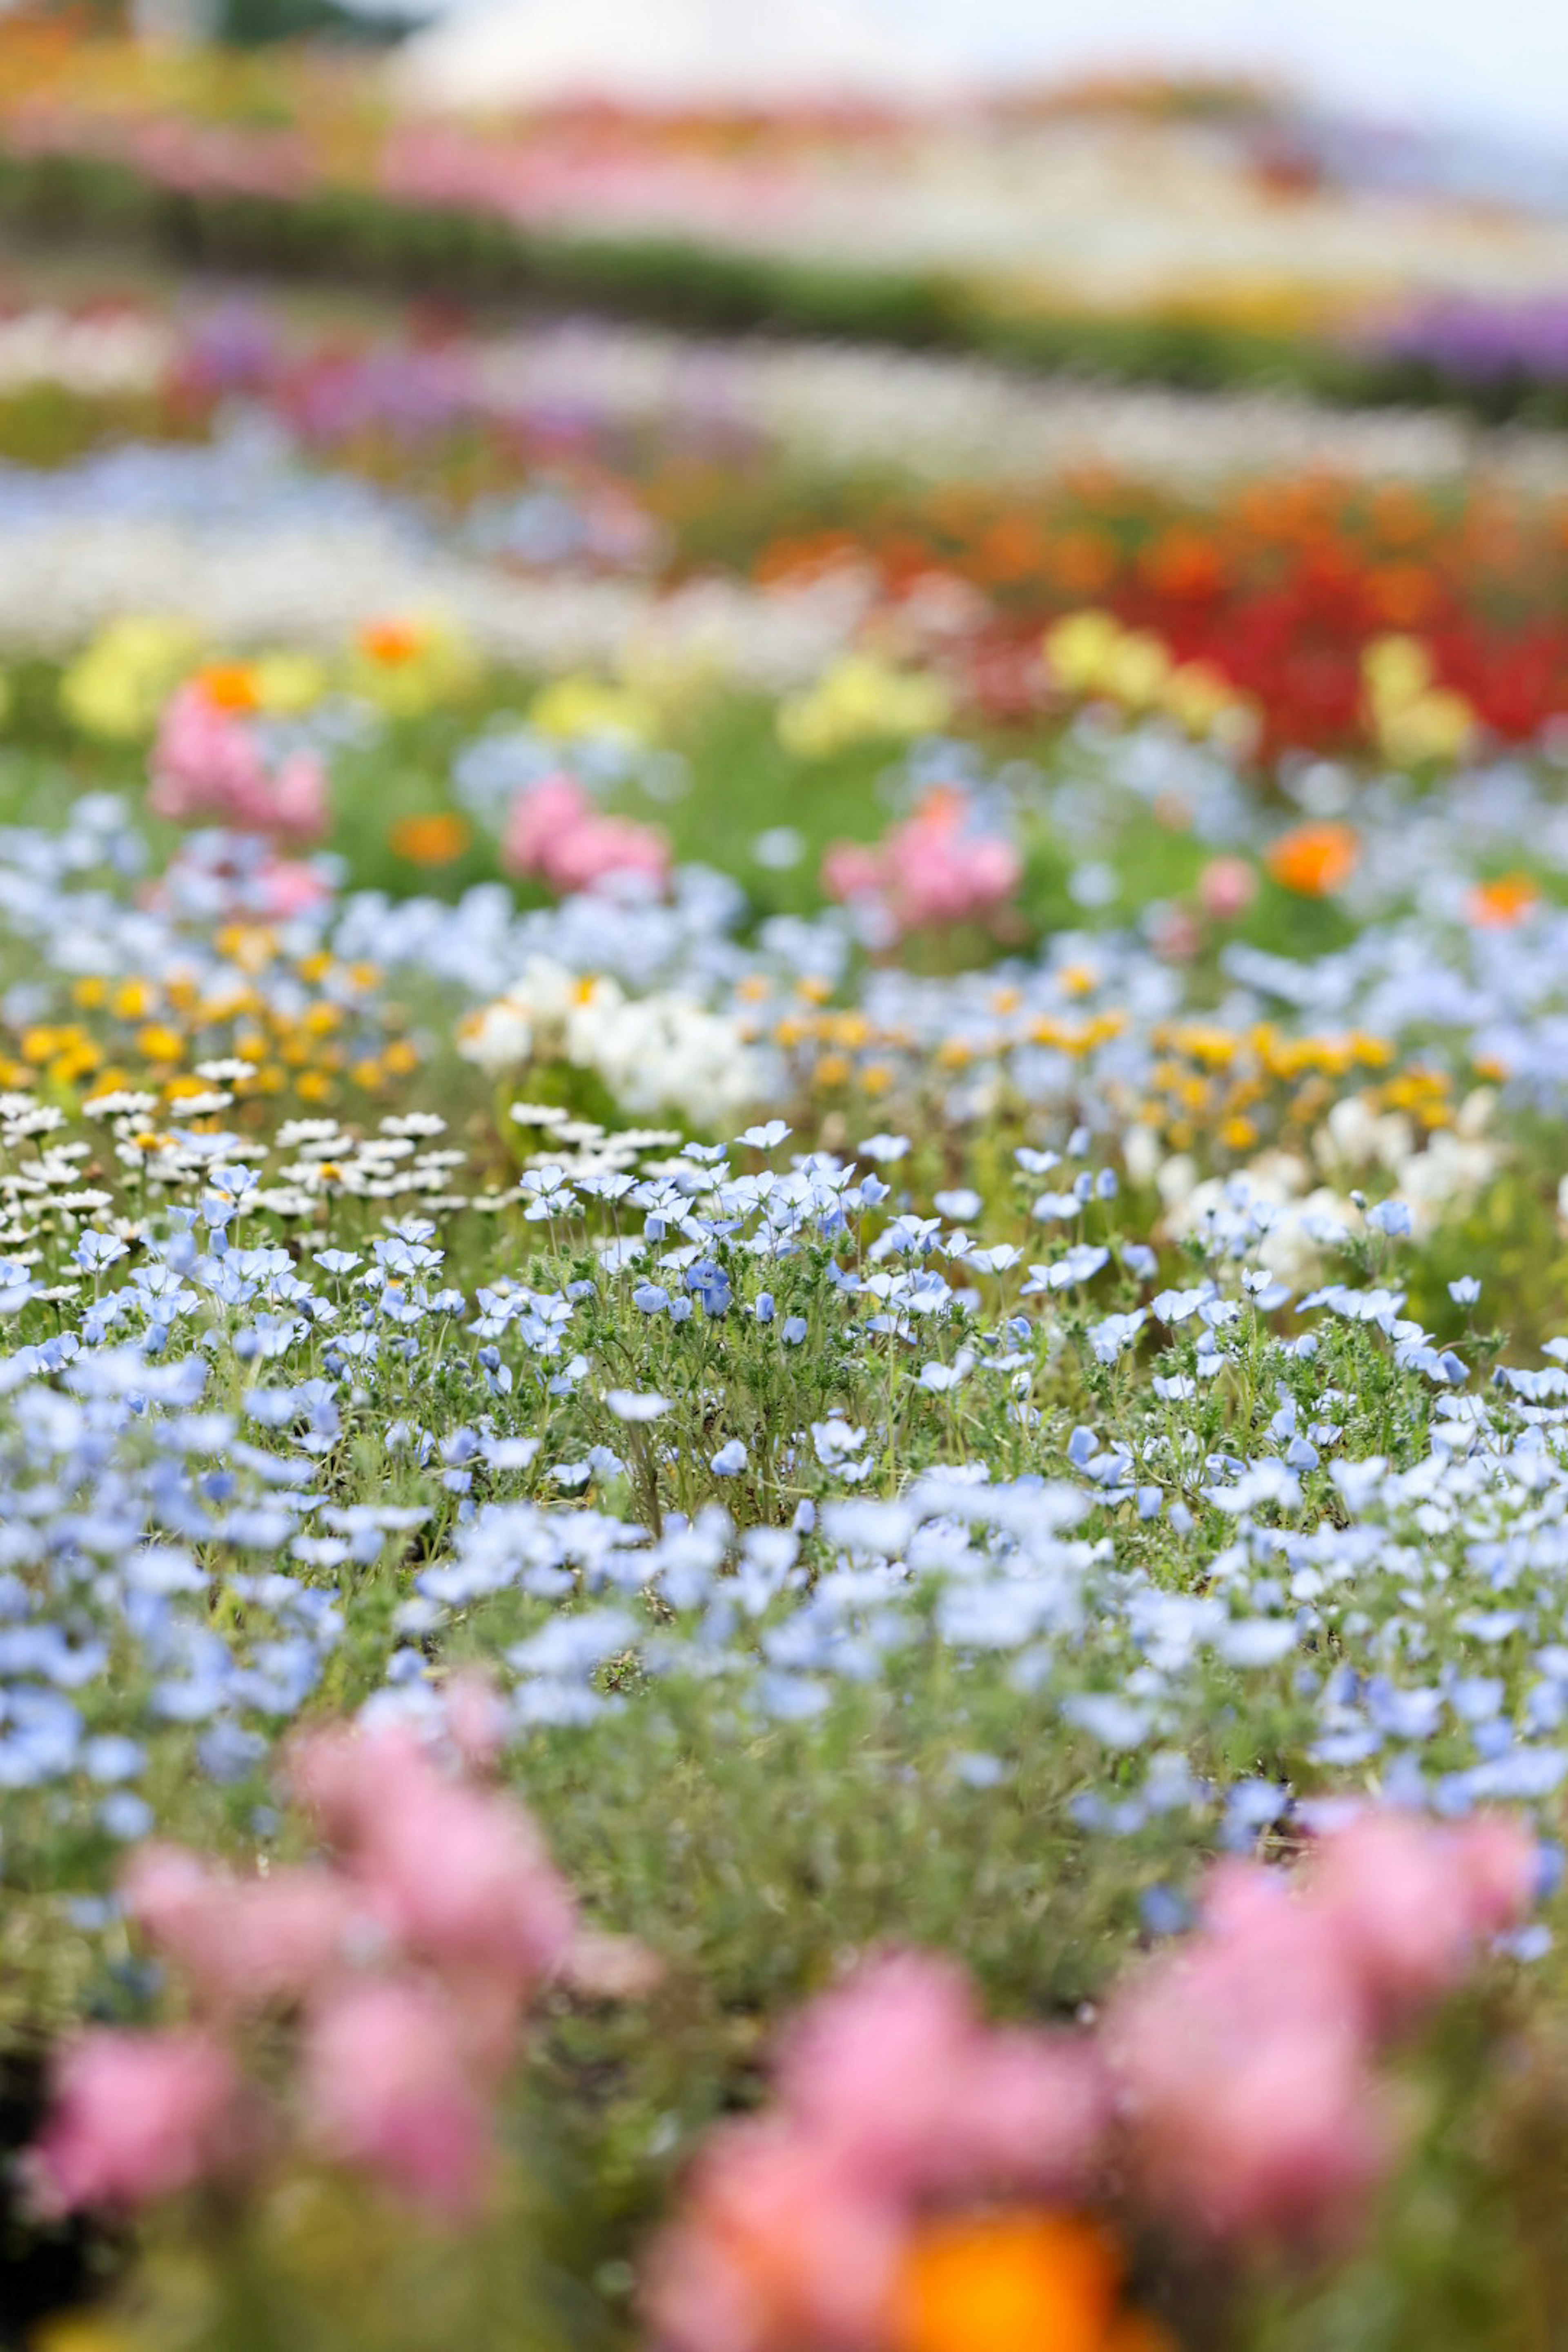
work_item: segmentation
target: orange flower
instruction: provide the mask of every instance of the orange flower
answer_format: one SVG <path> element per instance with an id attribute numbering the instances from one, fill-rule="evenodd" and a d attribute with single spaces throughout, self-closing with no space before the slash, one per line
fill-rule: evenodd
<path id="1" fill-rule="evenodd" d="M 209 701 L 218 709 L 238 714 L 253 713 L 259 708 L 259 698 L 253 671 L 246 665 L 235 663 L 211 666 L 200 673 L 199 681 Z"/>
<path id="2" fill-rule="evenodd" d="M 406 666 L 417 656 L 426 643 L 426 632 L 416 624 L 396 619 L 385 619 L 368 623 L 360 633 L 360 648 L 374 663 L 391 669 Z"/>
<path id="3" fill-rule="evenodd" d="M 1524 873 L 1515 873 L 1473 886 L 1466 900 L 1466 916 L 1471 925 L 1480 928 L 1510 929 L 1525 919 L 1540 902 L 1541 891 L 1531 877 Z"/>
<path id="4" fill-rule="evenodd" d="M 395 856 L 421 866 L 438 866 L 451 863 L 463 855 L 471 839 L 471 828 L 462 816 L 453 813 L 438 812 L 400 818 L 389 827 L 388 844 Z"/>
<path id="5" fill-rule="evenodd" d="M 1359 837 L 1351 825 L 1333 821 L 1304 823 L 1283 834 L 1267 851 L 1265 861 L 1271 875 L 1282 887 L 1299 895 L 1320 898 L 1332 896 L 1344 887 L 1356 869 L 1361 852 Z"/>
<path id="6" fill-rule="evenodd" d="M 899 2352 L 1172 2352 L 1163 2331 L 1137 2315 L 1117 2312 L 1122 2266 L 1118 2251 L 1104 2231 L 1084 2219 L 1065 2214 L 1028 2211 L 933 2220 L 921 2225 L 903 2263 L 895 2292 L 890 2336 Z"/>

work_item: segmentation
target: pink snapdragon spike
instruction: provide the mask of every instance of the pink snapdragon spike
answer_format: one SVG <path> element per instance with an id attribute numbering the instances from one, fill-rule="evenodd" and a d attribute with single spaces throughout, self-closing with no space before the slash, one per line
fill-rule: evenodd
<path id="1" fill-rule="evenodd" d="M 310 2137 L 324 2157 L 371 2172 L 399 2195 L 449 2221 L 470 2217 L 482 2200 L 491 2138 L 490 2105 L 471 2073 L 462 2023 L 450 1999 L 427 1982 L 367 1979 L 331 1995 L 311 2018 L 304 2044 L 302 2097 Z"/>
<path id="2" fill-rule="evenodd" d="M 1089 2041 L 1037 2029 L 993 2029 L 979 2016 L 963 1970 L 947 1959 L 910 1951 L 874 1960 L 806 2011 L 785 2045 L 778 2072 L 778 2112 L 721 2129 L 700 2163 L 687 2214 L 658 2243 L 648 2286 L 657 2339 L 676 2352 L 787 2352 L 803 2343 L 850 2351 L 879 2343 L 893 2282 L 914 2221 L 931 2205 L 982 2200 L 996 2195 L 1074 2196 L 1093 2178 L 1110 2114 L 1098 2054 Z"/>
<path id="3" fill-rule="evenodd" d="M 823 2347 L 823 2352 L 855 2352 L 878 2344 L 903 2251 L 906 2221 L 895 2201 L 866 2195 L 788 2125 L 746 2123 L 717 2134 L 691 2180 L 686 2214 L 655 2242 L 645 2282 L 645 2301 L 656 2344 L 670 2352 L 790 2352 L 801 2344 Z"/>
<path id="4" fill-rule="evenodd" d="M 539 878 L 562 895 L 593 891 L 620 877 L 633 877 L 661 889 L 668 879 L 670 845 L 659 829 L 600 813 L 577 780 L 561 772 L 520 790 L 510 804 L 502 842 L 503 862 L 517 875 Z"/>
<path id="5" fill-rule="evenodd" d="M 566 1963 L 577 1933 L 576 1907 L 528 1814 L 504 1795 L 444 1778 L 412 1735 L 392 1730 L 372 1734 L 332 1731 L 304 1742 L 294 1762 L 295 1783 L 308 1807 L 314 1811 L 371 1911 L 400 1948 L 438 1969 L 497 1981 L 512 2002 L 526 1997 Z"/>
<path id="6" fill-rule="evenodd" d="M 247 2149 L 288 2149 L 294 2114 L 316 2153 L 367 2170 L 391 2189 L 446 2221 L 472 2214 L 486 2196 L 496 2102 L 518 2047 L 527 2006 L 547 1980 L 561 1976 L 597 1998 L 636 1997 L 657 1979 L 651 1958 L 632 1940 L 583 1932 L 574 1901 L 525 1810 L 500 1790 L 458 1776 L 451 1767 L 465 1757 L 480 1769 L 497 1760 L 506 1727 L 498 1695 L 472 1676 L 450 1693 L 446 1758 L 405 1729 L 319 1731 L 296 1744 L 290 1764 L 295 1790 L 332 1849 L 327 1858 L 244 1878 L 177 1847 L 149 1843 L 132 1859 L 123 1881 L 127 1914 L 167 1961 L 201 2023 L 199 2031 L 89 2034 L 66 2055 L 55 2108 L 33 2158 L 41 2197 L 57 2211 L 80 2205 L 132 2205 L 175 2192 L 232 2160 L 245 2035 L 260 2014 L 290 2032 L 294 2098 L 272 2104 L 269 2128 L 247 2134 Z M 250 2105 L 258 2124 L 269 2114 L 259 2089 Z"/>
<path id="7" fill-rule="evenodd" d="M 805 2132 L 823 2149 L 836 2149 L 858 2178 L 880 2183 L 894 2194 L 931 2195 L 978 2179 L 1053 2192 L 1079 2179 L 1104 2133 L 1109 2115 L 1106 2088 L 1095 2055 L 1085 2042 L 1067 2036 L 990 2027 L 978 2013 L 967 1975 L 956 1962 L 910 1951 L 874 1961 L 812 2007 L 784 2045 L 777 2075 L 781 2095 Z"/>
<path id="8" fill-rule="evenodd" d="M 122 1886 L 128 1913 L 163 1954 L 178 1967 L 197 2004 L 217 2015 L 235 2014 L 302 1998 L 341 1966 L 357 1924 L 366 1926 L 364 1906 L 338 1874 L 310 1864 L 274 1869 L 267 1877 L 243 1880 L 212 1867 L 185 1850 L 152 1844 L 140 1850 L 129 1865 Z"/>
<path id="9" fill-rule="evenodd" d="M 297 839 L 318 838 L 327 825 L 327 779 L 322 762 L 310 752 L 296 752 L 272 761 L 267 756 L 261 730 L 250 712 L 231 706 L 199 676 L 180 686 L 164 708 L 153 753 L 151 805 L 156 814 L 179 822 L 213 821 L 235 829 Z"/>
<path id="10" fill-rule="evenodd" d="M 824 855 L 822 887 L 837 899 L 868 905 L 888 932 L 889 944 L 914 931 L 984 919 L 995 914 L 1014 897 L 1022 880 L 1023 865 L 1016 847 L 1001 836 L 974 830 L 966 797 L 956 790 L 939 788 L 928 793 L 915 813 L 872 846 L 837 843 Z"/>
<path id="11" fill-rule="evenodd" d="M 81 2209 L 125 2210 L 178 2193 L 221 2167 L 235 2149 L 241 2080 L 226 2047 L 204 2033 L 94 2030 L 67 2046 L 58 2063 L 53 2106 L 46 2130 L 29 2156 L 39 2209 L 56 2216 Z"/>
<path id="12" fill-rule="evenodd" d="M 1331 2238 L 1345 2231 L 1394 2151 L 1389 2116 L 1374 2066 L 1384 2036 L 1458 1986 L 1488 1939 L 1524 1918 L 1532 1898 L 1534 1843 L 1520 1825 L 1498 1818 L 1447 1828 L 1390 1813 L 1370 1813 L 1330 1836 L 1300 1878 L 1244 1863 L 1224 1863 L 1211 1874 L 1200 1932 L 1142 1971 L 1111 1999 L 1103 2030 L 1135 2168 L 1151 2200 L 1176 2219 L 1217 2237 Z"/>
<path id="13" fill-rule="evenodd" d="M 1500 1818 L 1482 1818 L 1440 1832 L 1397 1813 L 1368 1813 L 1326 1842 L 1313 1874 L 1313 1901 L 1332 1922 L 1347 1959 L 1378 2017 L 1391 2021 L 1448 1993 L 1462 1980 L 1480 1942 L 1519 1923 L 1530 1907 L 1537 1867 L 1533 1841 L 1518 1823 Z"/>

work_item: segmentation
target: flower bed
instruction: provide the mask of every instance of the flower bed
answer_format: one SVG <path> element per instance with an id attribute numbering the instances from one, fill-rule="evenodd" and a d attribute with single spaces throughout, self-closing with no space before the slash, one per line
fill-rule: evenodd
<path id="1" fill-rule="evenodd" d="M 1568 882 L 1562 489 L 1550 473 L 1466 478 L 1410 425 L 1408 472 L 1021 466 L 868 470 L 815 426 L 836 362 L 775 352 L 694 395 L 695 356 L 558 396 L 577 345 L 374 325 L 327 342 L 295 316 L 141 307 L 0 321 L 0 502 L 16 583 L 0 615 L 0 2326 L 58 2352 L 421 2352 L 637 2345 L 673 2352 L 1294 2352 L 1326 2344 L 1500 2352 L 1564 2306 L 1560 1852 L 1567 1723 Z M 854 451 L 925 394 L 872 381 Z"/>

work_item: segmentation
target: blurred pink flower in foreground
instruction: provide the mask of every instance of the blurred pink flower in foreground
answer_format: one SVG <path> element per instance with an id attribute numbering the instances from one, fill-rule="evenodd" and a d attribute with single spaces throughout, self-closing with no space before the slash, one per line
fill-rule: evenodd
<path id="1" fill-rule="evenodd" d="M 306 2135 L 321 2154 L 370 2171 L 394 2191 L 449 2220 L 473 2211 L 485 2193 L 494 2113 L 529 2003 L 549 1979 L 565 1976 L 597 1997 L 630 1997 L 649 1989 L 653 1964 L 634 1942 L 581 1931 L 574 1903 L 526 1811 L 508 1795 L 450 1771 L 410 1730 L 315 1732 L 296 1745 L 289 1768 L 297 1794 L 333 1849 L 330 1858 L 245 1878 L 179 1848 L 150 1843 L 132 1859 L 123 1881 L 127 1913 L 176 1972 L 205 2032 L 88 2032 L 66 2053 L 55 2107 L 33 2157 L 41 2199 L 51 2210 L 143 2202 L 189 2186 L 230 2154 L 245 2033 L 265 2011 L 288 2031 Z M 456 1754 L 493 1760 L 500 1749 L 494 1703 L 471 1677 L 453 1692 Z M 249 2144 L 287 2146 L 284 2109 Z"/>
<path id="2" fill-rule="evenodd" d="M 267 1876 L 243 1879 L 215 1869 L 184 1849 L 151 1843 L 135 1853 L 125 1874 L 123 1887 L 127 1913 L 180 1970 L 197 2006 L 225 2016 L 303 1997 L 339 1963 L 360 1906 L 353 1891 L 335 1873 L 312 1865 L 275 1868 Z"/>
<path id="3" fill-rule="evenodd" d="M 1397 2151 L 1393 2112 L 1377 2066 L 1388 2029 L 1459 1985 L 1488 1938 L 1521 1919 L 1531 1902 L 1536 1853 L 1527 1831 L 1500 1819 L 1450 1828 L 1372 1812 L 1330 1836 L 1300 1872 L 1227 1861 L 1211 1873 L 1199 1929 L 1153 1958 L 1114 1993 L 1093 2035 L 985 2025 L 955 1964 L 912 1952 L 874 1961 L 807 2010 L 782 2047 L 772 2109 L 718 2129 L 696 2165 L 684 2210 L 654 2245 L 646 2294 L 656 2342 L 674 2352 L 900 2352 L 900 2285 L 934 2219 L 989 2214 L 1087 2216 L 1116 2193 L 1207 2238 L 1310 2244 L 1343 2229 Z"/>
<path id="4" fill-rule="evenodd" d="M 1037 2029 L 993 2029 L 978 2015 L 966 1978 L 955 1962 L 903 1952 L 870 1963 L 805 2014 L 781 2056 L 778 2115 L 722 2128 L 701 2158 L 688 2212 L 657 2247 L 648 2302 L 658 2341 L 686 2352 L 781 2352 L 800 2343 L 845 2347 L 879 2344 L 914 2214 L 931 2201 L 979 2200 L 999 2193 L 1068 2196 L 1092 2176 L 1110 2111 L 1098 2057 L 1089 2042 Z"/>
<path id="5" fill-rule="evenodd" d="M 369 1738 L 351 1731 L 317 1734 L 297 1748 L 291 1771 L 296 1790 L 338 1851 L 341 1867 L 392 1947 L 430 1968 L 461 1993 L 468 2034 L 489 2060 L 505 2061 L 520 2006 L 567 1963 L 579 1933 L 575 1906 L 528 1814 L 507 1796 L 439 1775 L 414 1735 L 391 1729 Z"/>
<path id="6" fill-rule="evenodd" d="M 1079 2039 L 1032 2030 L 990 2027 L 978 2013 L 968 1978 L 957 1963 L 928 1955 L 898 1952 L 872 1964 L 806 2012 L 784 2044 L 778 2071 L 780 2095 L 804 2129 L 864 2179 L 879 2181 L 895 2194 L 929 2195 L 983 2180 L 1061 2190 L 1079 2180 L 1108 2120 L 1104 2086 L 1092 2050 Z"/>
<path id="7" fill-rule="evenodd" d="M 326 2157 L 374 2173 L 402 2195 L 451 2219 L 473 2210 L 481 2193 L 491 2137 L 488 2100 L 469 2071 L 460 2021 L 449 1998 L 429 1983 L 369 1978 L 331 1995 L 310 2020 L 303 2058 L 304 2097 L 310 2136 Z"/>
<path id="8" fill-rule="evenodd" d="M 1199 1933 L 1145 1969 L 1113 1996 L 1102 2028 L 1137 2175 L 1153 2201 L 1178 2219 L 1215 2235 L 1322 2236 L 1343 2229 L 1392 2154 L 1392 2117 L 1373 2070 L 1382 2035 L 1458 1986 L 1486 1940 L 1523 1917 L 1532 1898 L 1534 1843 L 1523 1827 L 1499 1818 L 1446 1829 L 1405 1815 L 1370 1813 L 1328 1837 L 1300 1879 L 1237 1862 L 1221 1864 L 1211 1876 Z"/>
<path id="9" fill-rule="evenodd" d="M 1022 878 L 1022 861 L 1013 845 L 999 835 L 973 831 L 965 795 L 953 789 L 939 788 L 928 793 L 915 813 L 872 846 L 837 843 L 824 855 L 822 887 L 836 899 L 868 904 L 882 920 L 889 944 L 913 931 L 987 918 L 1015 896 Z"/>
<path id="10" fill-rule="evenodd" d="M 122 2210 L 176 2193 L 212 2171 L 232 2149 L 239 2091 L 238 2071 L 222 2044 L 199 2032 L 142 2033 L 98 2029 L 68 2044 L 58 2064 L 53 2106 L 46 2130 L 29 2157 L 38 2206 L 58 2215 L 83 2207 Z"/>
<path id="11" fill-rule="evenodd" d="M 599 813 L 580 783 L 564 773 L 549 776 L 520 791 L 510 804 L 502 842 L 502 859 L 514 874 L 537 877 L 562 894 L 589 891 L 617 876 L 637 876 L 660 887 L 667 880 L 670 860 L 669 845 L 658 829 Z"/>
<path id="12" fill-rule="evenodd" d="M 301 839 L 320 836 L 327 824 L 326 773 L 321 761 L 311 752 L 294 752 L 274 761 L 268 758 L 263 733 L 254 716 L 198 675 L 179 688 L 164 708 L 152 757 L 151 807 L 161 816 L 184 823 L 207 819 L 236 829 Z"/>

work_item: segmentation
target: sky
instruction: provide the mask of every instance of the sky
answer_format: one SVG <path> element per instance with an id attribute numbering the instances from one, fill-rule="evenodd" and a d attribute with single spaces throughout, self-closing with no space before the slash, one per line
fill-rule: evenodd
<path id="1" fill-rule="evenodd" d="M 936 37 L 964 61 L 1051 75 L 1116 63 L 1213 66 L 1282 73 L 1339 102 L 1387 120 L 1479 131 L 1568 152 L 1568 0 L 857 0 L 860 12 Z M 431 7 L 559 5 L 562 0 L 421 0 Z M 787 5 L 787 0 L 735 0 L 741 8 Z"/>
<path id="2" fill-rule="evenodd" d="M 1373 112 L 1522 135 L 1568 149 L 1568 0 L 876 0 L 884 19 L 928 27 L 991 61 L 1067 69 L 1111 58 L 1247 66 L 1285 71 L 1335 98 Z"/>

